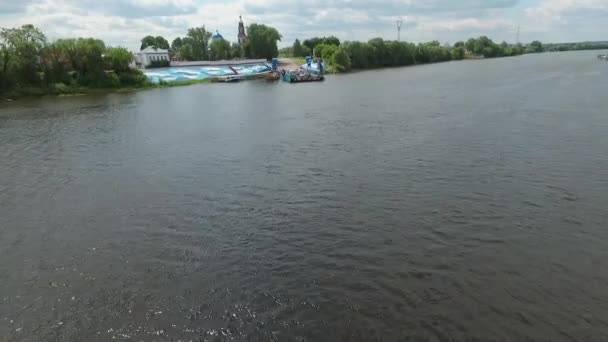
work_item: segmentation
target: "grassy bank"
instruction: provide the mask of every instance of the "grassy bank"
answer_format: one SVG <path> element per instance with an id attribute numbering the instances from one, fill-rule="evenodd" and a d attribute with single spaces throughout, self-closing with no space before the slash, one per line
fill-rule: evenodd
<path id="1" fill-rule="evenodd" d="M 26 98 L 31 98 L 47 96 L 72 96 L 92 94 L 120 93 L 125 92 L 130 92 L 148 89 L 166 88 L 193 85 L 198 84 L 211 83 L 214 79 L 207 79 L 203 80 L 191 80 L 185 81 L 163 82 L 157 83 L 147 82 L 141 85 L 135 86 L 113 87 L 103 87 L 97 88 L 78 86 L 72 86 L 61 83 L 52 85 L 47 87 L 22 87 L 16 88 L 4 93 L 0 93 L 0 100 L 14 100 Z"/>

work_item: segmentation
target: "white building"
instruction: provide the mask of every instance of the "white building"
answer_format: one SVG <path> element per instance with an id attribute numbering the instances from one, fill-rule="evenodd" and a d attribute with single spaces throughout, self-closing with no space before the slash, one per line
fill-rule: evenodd
<path id="1" fill-rule="evenodd" d="M 135 54 L 135 59 L 138 66 L 147 67 L 154 61 L 170 61 L 169 51 L 153 47 L 150 46 L 140 51 Z"/>

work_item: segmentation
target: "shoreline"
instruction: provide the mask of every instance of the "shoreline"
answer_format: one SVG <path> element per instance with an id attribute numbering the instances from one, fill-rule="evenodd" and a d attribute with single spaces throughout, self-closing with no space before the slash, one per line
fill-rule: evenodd
<path id="1" fill-rule="evenodd" d="M 0 103 L 20 101 L 27 99 L 50 97 L 57 98 L 100 94 L 123 93 L 156 89 L 186 86 L 198 84 L 213 83 L 213 79 L 205 79 L 203 80 L 186 81 L 176 82 L 150 83 L 143 86 L 137 87 L 101 88 L 89 88 L 81 87 L 70 89 L 65 92 L 57 93 L 45 88 L 28 88 L 15 91 L 11 94 L 0 94 Z"/>
<path id="2" fill-rule="evenodd" d="M 50 88 L 26 88 L 15 90 L 6 94 L 0 94 L 0 103 L 4 103 L 18 101 L 30 98 L 80 96 L 94 94 L 103 94 L 129 92 L 140 91 L 150 89 L 168 88 L 210 83 L 221 83 L 221 77 L 214 77 L 200 80 L 179 81 L 155 83 L 148 83 L 144 86 L 134 87 L 133 86 L 121 88 L 87 88 L 81 87 L 69 88 L 64 92 L 56 92 Z M 392 66 L 358 69 L 354 69 L 340 74 L 358 73 L 368 71 L 397 68 L 406 68 L 444 63 L 448 61 L 444 62 L 425 63 L 399 66 Z M 297 70 L 300 66 L 302 59 L 291 57 L 279 57 L 279 67 L 288 71 Z M 520 57 L 525 55 L 513 56 L 482 59 L 464 59 L 460 61 L 467 62 L 482 61 L 494 59 Z M 256 79 L 256 77 L 247 76 L 242 79 Z M 565 53 L 574 51 L 561 51 L 555 53 Z"/>

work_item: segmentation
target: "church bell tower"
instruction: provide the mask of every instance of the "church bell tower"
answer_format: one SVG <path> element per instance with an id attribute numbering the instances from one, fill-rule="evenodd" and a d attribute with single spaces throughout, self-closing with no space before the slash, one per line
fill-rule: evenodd
<path id="1" fill-rule="evenodd" d="M 242 18 L 242 16 L 239 16 L 238 35 L 238 43 L 242 46 L 244 46 L 246 44 L 247 40 L 247 36 L 245 32 L 245 27 Z"/>

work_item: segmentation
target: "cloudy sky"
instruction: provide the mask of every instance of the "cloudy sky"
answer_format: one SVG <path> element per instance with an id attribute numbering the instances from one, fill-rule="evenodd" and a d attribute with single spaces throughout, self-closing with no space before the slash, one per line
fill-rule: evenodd
<path id="1" fill-rule="evenodd" d="M 403 19 L 402 39 L 415 42 L 434 40 L 451 43 L 473 36 L 486 35 L 497 41 L 515 41 L 517 27 L 521 24 L 521 42 L 540 40 L 547 42 L 558 42 L 592 40 L 608 40 L 606 25 L 608 21 L 608 0 L 310 0 L 306 1 L 286 0 L 37 0 L 0 0 L 0 27 L 11 27 L 31 23 L 43 29 L 49 39 L 68 37 L 94 37 L 104 39 L 108 45 L 122 45 L 136 50 L 142 37 L 149 34 L 165 36 L 170 42 L 175 37 L 184 35 L 188 27 L 205 25 L 210 30 L 218 30 L 229 40 L 236 40 L 238 17 L 242 13 L 246 24 L 256 22 L 275 26 L 283 35 L 281 46 L 291 45 L 294 39 L 315 36 L 335 35 L 343 40 L 365 40 L 377 37 L 396 39 L 395 20 Z"/>

